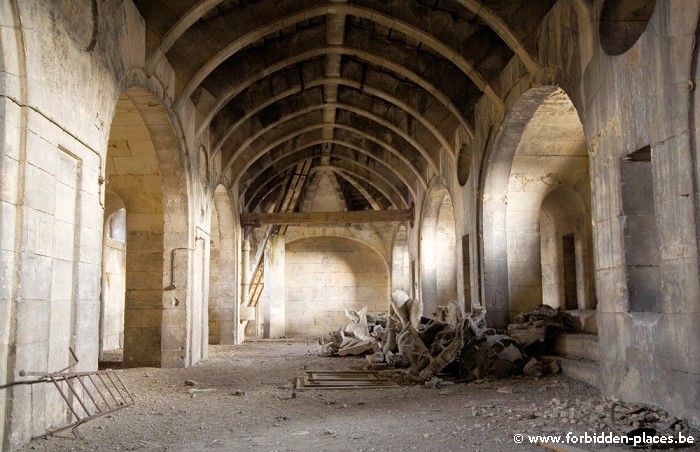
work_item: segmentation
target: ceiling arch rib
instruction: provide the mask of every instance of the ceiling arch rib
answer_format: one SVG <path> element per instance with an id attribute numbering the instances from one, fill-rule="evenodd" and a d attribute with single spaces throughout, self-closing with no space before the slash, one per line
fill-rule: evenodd
<path id="1" fill-rule="evenodd" d="M 462 113 L 450 98 L 437 87 L 416 73 L 409 70 L 403 66 L 382 56 L 373 54 L 364 50 L 351 48 L 346 46 L 329 46 L 306 51 L 272 64 L 262 71 L 258 71 L 244 81 L 226 90 L 216 101 L 198 128 L 198 134 L 203 133 L 207 128 L 213 119 L 224 107 L 229 102 L 246 89 L 250 87 L 255 83 L 276 72 L 313 58 L 328 54 L 353 56 L 390 71 L 412 82 L 434 97 L 458 120 L 460 124 L 467 132 L 469 136 L 473 138 L 473 129 Z"/>
<path id="2" fill-rule="evenodd" d="M 408 201 L 397 187 L 395 183 L 390 181 L 380 173 L 346 156 L 334 156 L 334 159 L 338 159 L 344 164 L 349 164 L 348 172 L 353 175 L 361 178 L 373 186 L 379 191 L 388 199 L 392 201 L 392 205 L 396 208 L 400 205 L 405 208 L 409 205 Z M 278 167 L 274 173 L 266 176 L 263 180 L 258 181 L 252 184 L 253 187 L 257 187 L 245 203 L 247 211 L 254 211 L 257 201 L 261 200 L 259 196 L 262 190 L 269 186 L 301 161 L 308 159 L 308 156 L 296 156 L 292 161 L 281 167 Z M 317 172 L 326 168 L 332 170 L 345 169 L 337 164 L 333 165 L 319 165 L 312 168 L 311 172 Z M 362 175 L 361 171 L 365 171 L 371 174 L 371 178 L 367 175 Z M 372 177 L 382 182 L 383 187 L 378 184 Z M 389 194 L 389 191 L 395 192 L 395 196 Z M 319 153 L 316 157 L 321 157 Z"/>
<path id="3" fill-rule="evenodd" d="M 226 46 L 209 59 L 186 83 L 175 102 L 176 108 L 180 108 L 183 102 L 191 96 L 196 88 L 205 80 L 207 76 L 232 55 L 256 41 L 281 30 L 286 27 L 310 18 L 330 14 L 344 14 L 367 19 L 410 36 L 424 44 L 459 68 L 490 100 L 500 111 L 505 108 L 504 103 L 485 79 L 472 65 L 458 53 L 430 34 L 409 24 L 373 10 L 346 4 L 333 4 L 329 6 L 319 6 L 296 12 L 247 33 Z"/>
<path id="4" fill-rule="evenodd" d="M 391 200 L 392 207 L 397 208 L 408 208 L 409 202 L 404 197 L 398 188 L 379 173 L 352 160 L 336 156 L 333 160 L 337 159 L 342 161 L 343 164 L 350 164 L 351 167 L 357 166 L 357 168 L 345 168 L 339 165 L 340 161 L 330 165 L 335 172 L 348 173 L 353 176 L 365 181 L 381 193 L 389 200 Z M 370 173 L 369 175 L 362 174 L 363 171 Z M 372 179 L 370 176 L 376 178 L 377 180 Z M 389 193 L 394 192 L 395 196 Z"/>
<path id="5" fill-rule="evenodd" d="M 382 210 L 392 204 L 389 201 L 385 200 L 386 201 L 384 206 L 380 205 L 375 196 L 371 194 L 354 180 L 349 180 L 342 176 L 344 180 L 346 180 L 369 204 L 373 210 Z M 264 191 L 255 204 L 250 206 L 253 208 L 247 211 L 250 212 L 254 212 L 259 206 L 262 211 L 264 209 L 263 204 L 266 200 L 270 199 L 276 192 L 279 194 L 279 190 L 283 187 L 284 181 L 276 181 L 268 187 L 264 187 Z M 335 172 L 331 171 L 334 176 L 341 176 Z"/>
<path id="6" fill-rule="evenodd" d="M 293 148 L 280 151 L 271 150 L 253 162 L 247 164 L 245 169 L 239 177 L 243 185 L 241 195 L 245 194 L 252 184 L 252 182 L 267 170 L 273 170 L 274 165 L 286 158 L 292 157 L 298 153 L 302 153 L 307 159 L 321 156 L 320 150 L 323 145 L 332 144 L 336 145 L 333 156 L 345 153 L 345 149 L 365 156 L 384 165 L 388 171 L 395 174 L 403 183 L 415 200 L 418 196 L 413 183 L 420 185 L 423 189 L 427 189 L 427 180 L 421 177 L 418 171 L 405 159 L 398 157 L 375 143 L 373 151 L 371 146 L 359 146 L 339 139 L 327 140 L 326 138 L 298 144 Z M 308 148 L 316 148 L 317 152 L 308 152 Z M 285 145 L 291 143 L 294 138 L 281 144 Z M 252 173 L 252 176 L 245 176 Z M 378 152 L 383 153 L 378 156 Z"/>
<path id="7" fill-rule="evenodd" d="M 243 173 L 258 159 L 276 147 L 286 142 L 313 131 L 318 130 L 327 125 L 321 122 L 298 129 L 278 139 L 259 150 L 250 158 L 244 161 L 243 160 L 235 161 L 230 159 L 222 170 L 222 174 L 232 168 L 232 185 L 238 184 Z M 372 142 L 384 149 L 396 157 L 406 165 L 417 178 L 422 181 L 423 185 L 426 185 L 425 178 L 412 162 L 407 159 L 404 154 L 394 147 L 387 143 L 365 132 L 350 126 L 339 124 L 334 124 L 333 128 L 346 131 L 353 135 L 357 136 Z"/>
<path id="8" fill-rule="evenodd" d="M 223 145 L 237 130 L 242 124 L 249 120 L 265 108 L 283 99 L 302 92 L 303 90 L 322 86 L 329 84 L 339 86 L 344 86 L 355 89 L 384 100 L 406 112 L 426 128 L 436 139 L 444 149 L 449 150 L 451 155 L 453 155 L 451 144 L 440 130 L 421 113 L 405 102 L 383 91 L 362 84 L 353 80 L 337 77 L 327 77 L 309 82 L 304 82 L 303 86 L 297 85 L 275 96 L 260 102 L 255 108 L 249 109 L 245 109 L 245 115 L 229 127 L 219 140 L 212 150 L 210 159 L 214 157 L 221 149 Z"/>
<path id="9" fill-rule="evenodd" d="M 483 20 L 508 46 L 521 61 L 532 75 L 536 75 L 539 71 L 541 67 L 530 52 L 526 50 L 522 42 L 515 35 L 508 24 L 483 3 L 477 0 L 453 0 L 457 3 L 468 9 L 475 15 Z"/>
<path id="10" fill-rule="evenodd" d="M 360 183 L 357 179 L 366 182 L 363 177 L 359 176 L 327 166 L 321 170 L 316 170 L 315 172 L 327 171 L 336 176 L 340 177 L 353 187 L 367 202 L 373 210 L 385 210 L 390 207 L 396 209 L 396 204 L 387 197 L 386 193 L 380 192 L 378 188 L 372 185 L 372 188 L 378 192 L 378 196 L 372 193 Z M 270 187 L 265 187 L 266 191 L 261 196 L 249 212 L 253 212 L 259 205 L 262 211 L 262 203 L 281 188 L 284 182 L 282 180 L 273 182 Z"/>
<path id="11" fill-rule="evenodd" d="M 388 202 L 389 200 L 389 205 L 381 205 L 377 199 L 354 178 L 363 179 L 357 176 L 354 177 L 349 174 L 345 172 L 339 171 L 332 171 L 338 176 L 339 176 L 345 180 L 357 190 L 369 203 L 373 210 L 384 210 L 390 206 L 396 209 L 396 205 L 394 203 L 390 202 L 390 198 L 386 198 L 387 195 L 384 193 L 380 193 L 385 197 Z"/>
<path id="12" fill-rule="evenodd" d="M 316 111 L 320 110 L 329 105 L 341 110 L 345 110 L 368 119 L 390 130 L 400 137 L 414 148 L 425 160 L 435 173 L 438 173 L 438 169 L 437 162 L 439 158 L 437 154 L 433 156 L 416 140 L 407 132 L 386 120 L 374 114 L 350 105 L 338 103 L 323 103 L 296 110 L 290 114 L 285 116 L 261 129 L 256 133 L 250 136 L 233 150 L 227 158 L 226 168 L 230 167 L 230 163 L 239 159 L 245 151 L 252 148 L 254 142 L 279 126 L 292 120 Z M 213 151 L 218 152 L 222 147 L 223 143 L 220 143 Z"/>
<path id="13" fill-rule="evenodd" d="M 170 27 L 166 33 L 162 37 L 158 45 L 149 56 L 147 62 L 147 66 L 151 71 L 155 68 L 162 58 L 185 32 L 208 12 L 225 0 L 201 0 L 196 3 Z"/>
<path id="14" fill-rule="evenodd" d="M 379 171 L 372 169 L 375 174 L 387 180 L 387 185 L 396 186 L 399 181 L 415 200 L 418 194 L 403 173 L 397 168 L 389 164 L 376 156 L 353 144 L 337 140 L 319 140 L 308 143 L 289 151 L 285 154 L 270 161 L 248 177 L 244 179 L 244 187 L 241 187 L 239 198 L 242 202 L 246 197 L 251 200 L 256 196 L 258 189 L 254 189 L 260 185 L 257 181 L 262 179 L 264 184 L 283 173 L 301 161 L 311 158 L 316 158 L 322 155 L 319 149 L 322 144 L 331 143 L 340 146 L 334 150 L 333 158 L 356 162 L 356 159 L 350 156 L 341 155 L 342 149 L 346 149 L 351 152 L 357 152 L 366 156 L 381 165 L 386 174 L 390 174 L 397 178 L 398 182 L 390 182 L 386 176 L 382 175 Z M 253 187 L 253 193 L 248 193 L 248 189 Z M 402 193 L 401 198 L 408 202 Z"/>
<path id="15" fill-rule="evenodd" d="M 508 24 L 483 3 L 477 0 L 453 0 L 478 17 L 497 34 L 522 62 L 534 76 L 539 70 L 540 66 L 535 59 L 525 48 L 523 44 L 512 31 Z M 159 54 L 165 54 L 184 34 L 190 27 L 196 23 L 209 11 L 225 1 L 223 0 L 200 0 L 172 25 L 162 37 L 158 46 L 149 57 L 149 67 L 154 67 L 159 58 Z"/>

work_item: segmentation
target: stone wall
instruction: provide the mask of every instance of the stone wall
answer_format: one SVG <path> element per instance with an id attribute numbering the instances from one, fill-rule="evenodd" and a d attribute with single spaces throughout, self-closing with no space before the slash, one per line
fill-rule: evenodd
<path id="1" fill-rule="evenodd" d="M 124 303 L 126 272 L 126 243 L 106 236 L 103 250 L 102 309 L 100 328 L 101 352 L 123 349 L 124 320 Z"/>
<path id="2" fill-rule="evenodd" d="M 52 385 L 12 385 L 21 379 L 19 370 L 52 372 L 71 363 L 69 347 L 75 350 L 80 362 L 76 370 L 96 369 L 99 355 L 105 182 L 110 175 L 134 176 L 138 155 L 119 168 L 108 157 L 108 137 L 113 130 L 115 139 L 122 124 L 113 123 L 119 98 L 132 86 L 138 86 L 150 110 L 145 113 L 146 136 L 129 135 L 129 139 L 152 145 L 149 151 L 161 159 L 151 173 L 162 185 L 168 207 L 181 209 L 171 217 L 167 208 L 160 226 L 163 246 L 152 250 L 153 240 L 140 241 L 132 232 L 148 230 L 149 216 L 158 212 L 153 201 L 160 191 L 146 191 L 126 197 L 132 227 L 126 240 L 135 250 L 157 252 L 162 263 L 151 279 L 126 279 L 126 291 L 147 286 L 160 294 L 151 298 L 153 315 L 128 315 L 134 328 L 153 327 L 149 319 L 160 316 L 161 326 L 153 330 L 161 343 L 152 349 L 158 363 L 171 366 L 188 366 L 206 354 L 206 342 L 195 349 L 186 346 L 199 341 L 204 329 L 186 325 L 185 318 L 201 314 L 203 291 L 195 291 L 191 279 L 207 272 L 202 251 L 195 260 L 195 240 L 203 249 L 210 244 L 196 239 L 195 230 L 206 231 L 211 200 L 209 173 L 199 178 L 200 157 L 193 131 L 192 105 L 184 103 L 176 114 L 171 108 L 173 97 L 172 71 L 166 61 L 145 72 L 145 26 L 138 11 L 132 2 L 54 2 L 1 0 L 0 7 L 0 229 L 0 387 L 0 425 L 3 449 L 12 447 L 67 421 L 66 410 Z M 127 269 L 139 267 L 139 252 L 127 252 Z M 143 178 L 130 187 L 146 187 Z M 114 149 L 124 157 L 124 149 L 116 145 Z M 170 284 L 176 284 L 173 290 L 163 291 Z M 99 3 L 99 15 L 91 9 Z M 120 182 L 115 180 L 111 188 L 119 188 Z M 128 152 L 144 151 L 136 146 Z"/>
<path id="3" fill-rule="evenodd" d="M 540 93 L 548 85 L 562 87 L 576 109 L 583 125 L 590 164 L 592 240 L 595 289 L 597 312 L 601 354 L 602 389 L 605 396 L 660 405 L 698 425 L 700 408 L 700 342 L 695 329 L 700 316 L 697 233 L 697 159 L 694 141 L 696 109 L 694 80 L 698 71 L 690 65 L 697 60 L 694 49 L 699 4 L 687 1 L 656 2 L 650 21 L 637 40 L 621 53 L 609 56 L 600 45 L 599 16 L 604 2 L 599 0 L 590 5 L 581 1 L 558 1 L 538 29 L 538 71 L 514 59 L 496 83 L 499 92 L 505 93 L 506 110 L 500 110 L 483 97 L 477 107 L 475 134 L 468 147 L 473 157 L 471 168 L 479 171 L 463 187 L 464 199 L 477 198 L 476 224 L 468 224 L 464 234 L 484 236 L 478 250 L 480 298 L 487 308 L 491 323 L 503 326 L 513 314 L 508 288 L 507 247 L 511 246 L 507 232 L 505 186 L 494 183 L 498 170 L 509 174 L 511 167 L 498 158 L 501 149 L 516 147 L 533 111 L 543 100 Z M 652 207 L 658 232 L 658 295 L 651 294 L 634 276 L 639 244 L 625 226 L 630 219 L 623 203 L 621 165 L 630 155 L 649 146 L 652 159 L 647 191 L 638 193 L 637 201 Z M 635 297 L 653 298 L 641 312 Z"/>
<path id="4" fill-rule="evenodd" d="M 367 305 L 369 313 L 386 312 L 388 308 L 389 282 L 386 264 L 377 253 L 357 242 L 346 239 L 330 238 L 315 238 L 296 241 L 287 244 L 285 253 L 286 271 L 286 334 L 291 335 L 321 335 L 345 325 L 348 321 L 344 313 L 345 309 L 358 310 Z"/>

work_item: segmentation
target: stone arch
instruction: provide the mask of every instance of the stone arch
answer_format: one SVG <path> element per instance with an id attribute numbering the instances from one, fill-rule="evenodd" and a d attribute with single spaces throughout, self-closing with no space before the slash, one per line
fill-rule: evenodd
<path id="1" fill-rule="evenodd" d="M 566 93 L 556 86 L 548 85 L 528 90 L 512 106 L 488 155 L 482 184 L 484 196 L 481 206 L 482 250 L 483 262 L 482 295 L 490 324 L 504 326 L 515 313 L 527 310 L 542 302 L 542 285 L 539 213 L 544 199 L 548 193 L 560 186 L 568 186 L 579 192 L 585 201 L 587 214 L 590 219 L 590 183 L 588 175 L 588 152 L 583 128 L 576 109 Z"/>
<path id="2" fill-rule="evenodd" d="M 421 299 L 423 303 L 425 316 L 429 316 L 437 310 L 439 306 L 444 305 L 453 300 L 457 300 L 457 247 L 455 217 L 452 198 L 446 186 L 442 183 L 435 183 L 427 193 L 423 205 L 420 235 Z"/>
<path id="3" fill-rule="evenodd" d="M 238 317 L 237 302 L 237 258 L 235 224 L 233 209 L 229 193 L 223 185 L 218 185 L 213 196 L 210 234 L 209 298 L 208 302 L 209 336 L 209 344 L 237 344 Z"/>
<path id="4" fill-rule="evenodd" d="M 391 291 L 401 289 L 410 295 L 411 292 L 410 257 L 408 239 L 408 232 L 406 226 L 402 224 L 396 228 L 394 235 L 392 250 L 391 285 Z"/>
<path id="5" fill-rule="evenodd" d="M 285 265 L 285 330 L 287 335 L 310 335 L 321 334 L 328 329 L 328 325 L 342 325 L 347 323 L 345 309 L 358 310 L 366 306 L 371 313 L 386 312 L 389 294 L 389 269 L 383 256 L 367 244 L 349 237 L 344 238 L 327 236 L 306 237 L 286 242 L 284 255 Z"/>
<path id="6" fill-rule="evenodd" d="M 587 210 L 586 205 L 580 193 L 569 187 L 558 187 L 544 198 L 540 212 L 540 249 L 542 273 L 542 303 L 568 310 L 585 309 L 594 309 L 592 270 L 591 239 L 587 225 Z"/>
<path id="7" fill-rule="evenodd" d="M 197 339 L 199 328 L 187 326 L 186 319 L 192 315 L 188 287 L 190 258 L 189 225 L 187 183 L 180 145 L 168 113 L 157 97 L 145 88 L 133 85 L 120 96 L 110 131 L 106 165 L 106 178 L 110 188 L 123 199 L 128 213 L 124 345 L 124 365 L 128 367 L 141 366 L 179 367 L 188 365 L 197 359 L 186 345 Z"/>
<path id="8" fill-rule="evenodd" d="M 357 242 L 371 249 L 375 253 L 381 256 L 384 263 L 385 271 L 391 272 L 390 263 L 391 256 L 379 234 L 370 226 L 366 226 L 359 230 L 352 228 L 345 229 L 335 228 L 324 228 L 304 229 L 298 228 L 288 230 L 285 236 L 285 244 L 291 243 L 308 238 L 316 238 L 329 237 L 341 239 L 345 239 Z"/>
<path id="9" fill-rule="evenodd" d="M 27 128 L 27 116 L 15 102 L 26 104 L 27 88 L 24 33 L 16 3 L 4 0 L 0 0 L 0 15 L 4 26 L 0 27 L 0 94 L 0 117 L 4 123 L 0 130 L 0 158 L 3 162 L 3 175 L 0 179 L 0 222 L 3 233 L 3 250 L 19 250 L 18 238 L 15 233 L 5 232 L 5 227 L 22 221 L 22 209 L 17 207 L 21 202 L 23 191 L 18 185 L 19 177 L 15 177 L 24 167 L 26 147 L 22 143 L 26 142 Z M 0 265 L 0 279 L 4 298 L 10 302 L 0 302 L 0 331 L 5 335 L 0 343 L 0 449 L 11 449 L 21 441 L 29 440 L 32 432 L 27 416 L 16 416 L 19 410 L 27 411 L 27 406 L 20 403 L 19 388 L 3 386 L 14 381 L 21 361 L 21 353 L 17 352 L 15 345 L 17 338 L 18 310 L 12 307 L 17 298 L 18 259 L 14 259 L 15 263 L 8 265 Z M 16 163 L 16 168 L 13 176 L 12 166 L 6 165 L 5 161 Z M 62 419 L 57 416 L 50 419 Z M 34 399 L 29 396 L 23 399 Z"/>

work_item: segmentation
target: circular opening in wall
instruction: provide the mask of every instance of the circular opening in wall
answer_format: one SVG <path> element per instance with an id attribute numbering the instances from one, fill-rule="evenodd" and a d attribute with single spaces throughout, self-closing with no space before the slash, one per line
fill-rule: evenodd
<path id="1" fill-rule="evenodd" d="M 471 166 L 471 153 L 467 145 L 463 145 L 460 150 L 457 161 L 457 169 L 458 183 L 463 187 L 467 182 L 470 174 Z"/>
<path id="2" fill-rule="evenodd" d="M 655 7 L 656 0 L 606 0 L 602 8 L 599 26 L 601 45 L 604 51 L 610 55 L 619 55 L 624 53 L 632 47 L 645 30 Z"/>

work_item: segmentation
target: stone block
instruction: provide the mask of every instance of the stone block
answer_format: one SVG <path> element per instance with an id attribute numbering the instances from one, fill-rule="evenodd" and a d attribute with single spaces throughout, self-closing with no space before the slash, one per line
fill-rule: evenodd
<path id="1" fill-rule="evenodd" d="M 184 326 L 175 326 L 163 327 L 161 331 L 162 331 L 161 341 L 163 350 L 182 350 L 186 347 L 187 341 L 187 328 Z"/>
<path id="2" fill-rule="evenodd" d="M 130 139 L 128 142 L 129 149 L 130 151 L 130 155 L 137 156 L 155 156 L 155 151 L 153 143 L 150 139 L 144 140 Z"/>
<path id="3" fill-rule="evenodd" d="M 144 191 L 148 193 L 163 193 L 162 184 L 162 177 L 159 175 L 144 175 L 143 177 Z"/>
<path id="4" fill-rule="evenodd" d="M 161 360 L 162 358 L 161 366 L 165 368 L 176 368 L 187 367 L 196 363 L 188 360 L 186 351 L 180 350 L 165 350 L 161 352 Z"/>
<path id="5" fill-rule="evenodd" d="M 110 140 L 150 140 L 149 130 L 142 125 L 135 125 L 131 124 L 127 125 L 121 125 L 113 124 L 110 130 Z"/>
<path id="6" fill-rule="evenodd" d="M 32 165 L 26 165 L 25 175 L 27 183 L 24 188 L 25 192 L 25 206 L 53 215 L 55 210 L 55 202 L 56 184 L 54 176 Z"/>
<path id="7" fill-rule="evenodd" d="M 58 149 L 57 152 L 57 165 L 55 169 L 55 174 L 57 182 L 65 185 L 74 191 L 77 187 L 79 172 L 79 159 L 72 155 L 70 155 Z M 85 166 L 81 169 L 85 171 L 89 169 L 89 165 L 83 162 Z M 98 183 L 96 178 L 91 178 L 90 181 L 94 184 Z"/>
<path id="8" fill-rule="evenodd" d="M 163 293 L 161 288 L 157 290 L 126 290 L 125 295 L 125 303 L 126 309 L 162 309 L 163 305 Z"/>
<path id="9" fill-rule="evenodd" d="M 0 235 L 0 250 L 6 250 L 13 251 L 15 248 L 15 234 L 14 234 L 16 222 L 16 207 L 11 203 L 0 201 L 0 230 L 4 231 L 8 231 Z"/>
<path id="10" fill-rule="evenodd" d="M 161 326 L 161 322 L 163 318 L 163 310 L 129 309 L 124 312 L 124 320 L 125 328 L 158 328 Z M 173 311 L 172 309 L 167 311 Z"/>
<path id="11" fill-rule="evenodd" d="M 610 313 L 619 312 L 626 312 L 628 309 L 628 295 L 626 279 L 626 271 L 624 267 L 616 267 L 597 270 L 595 278 L 598 302 L 597 308 L 598 312 L 606 312 Z"/>
<path id="12" fill-rule="evenodd" d="M 129 215 L 147 213 L 145 214 L 154 213 L 162 213 L 163 209 L 163 202 L 162 195 L 157 193 L 133 193 L 124 200 L 126 205 L 127 211 Z"/>
<path id="13" fill-rule="evenodd" d="M 161 231 L 149 232 L 150 231 L 133 230 L 129 229 L 127 237 L 127 259 L 129 259 L 131 254 L 142 252 L 149 252 L 156 251 L 162 254 L 163 252 L 163 235 Z"/>
<path id="14" fill-rule="evenodd" d="M 155 175 L 159 174 L 159 166 L 157 160 L 152 156 L 140 157 L 113 157 L 112 159 L 115 170 L 115 174 L 146 175 Z"/>
<path id="15" fill-rule="evenodd" d="M 163 254 L 162 250 L 157 250 L 155 251 L 132 251 L 127 254 L 127 260 L 129 271 L 135 272 L 152 271 L 162 272 L 163 264 Z M 133 244 L 129 243 L 130 247 Z"/>
<path id="16" fill-rule="evenodd" d="M 142 232 L 158 233 L 163 231 L 164 227 L 163 213 L 127 213 L 127 225 L 129 233 L 130 234 L 137 231 Z"/>
<path id="17" fill-rule="evenodd" d="M 176 308 L 167 308 L 162 310 L 162 325 L 168 327 L 180 327 L 186 325 L 187 319 L 187 310 L 178 307 Z"/>
<path id="18" fill-rule="evenodd" d="M 49 362 L 49 368 L 60 369 L 62 364 L 67 361 L 68 355 L 68 350 L 71 340 L 71 331 L 73 326 L 72 313 L 72 302 L 69 298 L 68 300 L 61 300 L 51 301 L 49 305 L 48 322 L 49 351 L 50 355 L 58 355 L 62 357 L 60 362 Z M 81 331 L 81 335 L 88 334 L 88 331 Z"/>
<path id="19" fill-rule="evenodd" d="M 663 302 L 661 305 L 664 312 L 677 313 L 696 313 L 700 312 L 700 305 L 698 301 L 700 298 L 700 289 L 697 276 L 697 258 L 684 258 L 665 261 L 660 262 L 661 284 L 661 295 Z"/>
<path id="20" fill-rule="evenodd" d="M 101 271 L 99 264 L 94 264 L 82 262 L 78 262 L 76 266 L 77 270 L 78 280 L 75 289 L 75 296 L 77 300 L 98 300 L 100 291 Z"/>
<path id="21" fill-rule="evenodd" d="M 127 291 L 133 290 L 142 291 L 152 291 L 162 289 L 162 270 L 148 271 L 132 271 L 128 270 L 126 277 L 126 287 Z M 128 262 L 127 267 L 128 269 Z"/>
<path id="22" fill-rule="evenodd" d="M 654 337 L 655 345 L 659 353 L 665 355 L 668 361 L 668 368 L 678 371 L 696 375 L 700 374 L 700 343 L 686 339 L 696 333 L 698 320 L 700 320 L 700 313 L 687 314 L 679 313 L 677 314 L 664 314 L 658 322 Z"/>
<path id="23" fill-rule="evenodd" d="M 53 176 L 58 165 L 58 152 L 55 147 L 42 138 L 49 135 L 44 135 L 28 132 L 26 138 L 27 138 L 26 151 L 26 161 L 32 166 L 39 170 L 42 170 Z"/>
<path id="24" fill-rule="evenodd" d="M 159 328 L 125 328 L 124 335 L 124 367 L 155 367 L 161 364 L 161 332 Z"/>
<path id="25" fill-rule="evenodd" d="M 69 261 L 55 259 L 52 263 L 51 268 L 51 290 L 50 294 L 51 300 L 68 300 L 72 299 L 73 291 L 73 270 L 74 266 L 73 262 Z"/>
<path id="26" fill-rule="evenodd" d="M 0 201 L 3 201 L 12 203 L 16 202 L 18 186 L 17 179 L 18 170 L 19 166 L 17 161 L 9 156 L 0 154 Z"/>
<path id="27" fill-rule="evenodd" d="M 107 154 L 109 158 L 116 157 L 127 157 L 132 155 L 129 140 L 125 139 L 110 138 L 108 145 Z M 128 116 L 118 112 L 112 120 L 112 127 L 116 126 L 129 125 L 129 121 Z"/>
<path id="28" fill-rule="evenodd" d="M 59 259 L 71 261 L 76 256 L 75 241 L 75 230 L 76 226 L 72 223 L 68 223 L 61 221 L 53 221 L 53 235 L 52 239 L 53 245 L 53 250 L 49 255 Z"/>
<path id="29" fill-rule="evenodd" d="M 97 265 L 101 264 L 102 258 L 102 232 L 91 228 L 82 227 L 80 230 L 80 244 L 77 258 L 82 262 L 89 263 Z"/>
<path id="30" fill-rule="evenodd" d="M 50 322 L 50 301 L 46 300 L 23 300 L 17 302 L 16 307 L 17 324 L 16 325 L 16 342 L 19 344 L 27 344 L 48 341 L 50 337 L 49 320 Z"/>
<path id="31" fill-rule="evenodd" d="M 51 293 L 51 279 L 47 277 L 51 274 L 52 259 L 44 256 L 33 255 L 26 253 L 20 254 L 20 286 L 19 295 L 21 300 L 48 300 Z"/>
<path id="32" fill-rule="evenodd" d="M 22 245 L 22 250 L 45 256 L 53 256 L 54 232 L 54 220 L 52 215 L 33 209 L 25 209 L 23 238 Z"/>
<path id="33" fill-rule="evenodd" d="M 160 175 L 138 175 L 109 173 L 108 188 L 120 194 L 121 198 L 126 198 L 131 193 L 136 193 L 151 192 L 147 190 L 147 181 L 151 178 L 155 178 L 160 182 Z M 112 161 L 111 157 L 108 161 Z"/>
<path id="34" fill-rule="evenodd" d="M 55 191 L 54 195 L 56 208 L 55 213 L 55 219 L 68 223 L 76 223 L 76 213 L 75 209 L 76 193 L 75 188 L 59 182 L 52 186 Z"/>
<path id="35" fill-rule="evenodd" d="M 13 301 L 8 298 L 4 298 L 8 295 L 4 295 L 0 300 L 0 357 L 7 357 L 7 352 L 9 349 L 11 328 L 10 328 L 12 313 Z M 0 370 L 0 381 L 7 376 Z M 1 364 L 3 360 L 0 360 Z"/>

